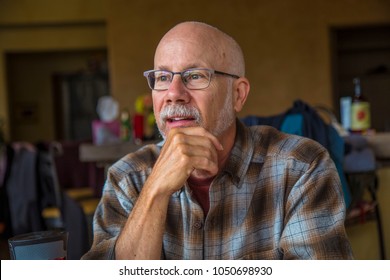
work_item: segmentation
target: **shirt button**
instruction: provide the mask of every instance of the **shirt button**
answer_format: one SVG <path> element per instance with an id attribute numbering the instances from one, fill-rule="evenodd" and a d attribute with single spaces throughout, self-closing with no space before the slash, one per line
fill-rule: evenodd
<path id="1" fill-rule="evenodd" d="M 195 221 L 193 225 L 194 228 L 199 229 L 202 227 L 202 222 L 200 221 Z"/>

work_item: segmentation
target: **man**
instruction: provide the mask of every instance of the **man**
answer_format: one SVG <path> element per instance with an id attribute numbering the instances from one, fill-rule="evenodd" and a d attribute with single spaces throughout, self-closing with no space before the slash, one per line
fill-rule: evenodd
<path id="1" fill-rule="evenodd" d="M 231 37 L 211 26 L 196 22 L 184 22 L 171 29 L 160 41 L 156 50 L 153 70 L 144 73 L 152 90 L 153 104 L 158 127 L 164 139 L 164 144 L 150 145 L 121 159 L 110 168 L 101 201 L 94 216 L 94 243 L 84 259 L 328 259 L 344 259 L 353 258 L 344 228 L 345 207 L 337 172 L 325 149 L 314 141 L 296 136 L 289 136 L 269 127 L 263 126 L 247 128 L 235 117 L 246 101 L 250 86 L 245 76 L 244 58 L 240 47 Z"/>

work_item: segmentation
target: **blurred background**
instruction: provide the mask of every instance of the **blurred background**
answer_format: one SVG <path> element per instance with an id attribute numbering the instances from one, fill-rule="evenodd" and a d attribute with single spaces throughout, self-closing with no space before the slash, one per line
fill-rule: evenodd
<path id="1" fill-rule="evenodd" d="M 340 122 L 340 98 L 354 96 L 353 77 L 360 77 L 362 91 L 371 104 L 371 126 L 373 133 L 390 133 L 390 1 L 386 0 L 209 0 L 188 1 L 96 0 L 0 0 L 0 141 L 3 147 L 23 143 L 24 147 L 30 144 L 47 153 L 55 162 L 50 174 L 54 172 L 60 183 L 55 185 L 76 200 L 86 214 L 88 227 L 104 181 L 104 168 L 115 159 L 87 160 L 80 155 L 80 145 L 87 144 L 94 148 L 92 122 L 100 119 L 96 109 L 99 99 L 110 95 L 117 103 L 119 112 L 127 112 L 129 117 L 147 113 L 149 89 L 142 72 L 153 68 L 154 50 L 163 34 L 178 22 L 190 20 L 203 21 L 217 27 L 234 37 L 242 47 L 246 61 L 247 76 L 251 82 L 251 91 L 240 117 L 251 115 L 268 116 L 286 112 L 298 98 L 313 106 L 327 107 Z M 362 221 L 347 228 L 357 259 L 380 259 L 380 249 L 376 222 Z M 381 207 L 385 252 L 390 253 L 390 171 L 387 165 L 376 172 L 379 184 L 377 201 Z M 59 213 L 46 211 L 46 219 L 58 217 Z M 1 245 L 2 258 L 7 258 L 7 245 Z M 116 120 L 123 129 L 123 114 L 118 114 Z M 1 229 L 4 241 L 7 237 L 4 223 Z M 130 130 L 138 125 L 131 121 Z"/>

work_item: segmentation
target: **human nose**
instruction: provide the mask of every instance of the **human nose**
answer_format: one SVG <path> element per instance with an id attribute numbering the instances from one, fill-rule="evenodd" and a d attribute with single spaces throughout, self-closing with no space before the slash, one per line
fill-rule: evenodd
<path id="1" fill-rule="evenodd" d="M 171 83 L 168 89 L 168 92 L 166 97 L 166 101 L 172 103 L 185 103 L 189 101 L 189 96 L 188 91 L 184 83 L 180 74 L 177 74 L 173 76 Z"/>

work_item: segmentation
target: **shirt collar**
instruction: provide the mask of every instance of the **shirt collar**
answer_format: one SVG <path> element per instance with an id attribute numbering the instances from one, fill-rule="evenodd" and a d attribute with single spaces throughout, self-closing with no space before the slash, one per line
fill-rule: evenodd
<path id="1" fill-rule="evenodd" d="M 248 169 L 253 156 L 254 149 L 253 140 L 250 131 L 242 122 L 237 119 L 236 122 L 236 131 L 235 142 L 228 159 L 222 172 L 230 175 L 235 186 L 241 188 L 242 184 L 242 180 L 247 172 Z"/>

